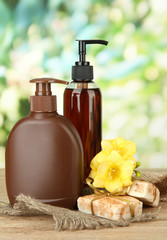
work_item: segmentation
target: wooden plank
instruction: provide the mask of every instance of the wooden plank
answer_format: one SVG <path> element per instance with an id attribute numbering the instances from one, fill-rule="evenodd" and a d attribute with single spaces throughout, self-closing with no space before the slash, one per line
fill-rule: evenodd
<path id="1" fill-rule="evenodd" d="M 140 240 L 144 239 L 165 240 L 167 239 L 167 203 L 162 203 L 162 205 L 159 216 L 159 220 L 142 223 L 133 223 L 128 227 L 122 227 L 113 229 L 91 230 L 87 230 L 71 232 L 64 231 L 62 232 L 58 232 L 54 230 L 54 223 L 53 219 L 49 216 L 44 216 L 22 217 L 16 217 L 6 216 L 0 217 L 0 240 L 14 239 L 15 240 L 25 240 L 29 239 L 33 240 L 38 239 L 43 240 L 66 239 L 70 240 L 81 239 L 94 240 L 92 239 L 118 240 L 122 240 L 126 239 L 131 240 Z M 4 177 L 4 170 L 0 170 L 0 200 L 7 201 Z"/>
<path id="2" fill-rule="evenodd" d="M 6 189 L 5 182 L 5 170 L 4 169 L 0 169 L 0 200 L 5 202 L 9 202 L 8 201 Z"/>

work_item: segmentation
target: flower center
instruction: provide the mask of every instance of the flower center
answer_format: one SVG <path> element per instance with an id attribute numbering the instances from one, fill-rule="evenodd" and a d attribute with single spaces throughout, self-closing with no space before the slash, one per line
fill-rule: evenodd
<path id="1" fill-rule="evenodd" d="M 114 179 L 116 177 L 118 177 L 119 173 L 119 169 L 118 168 L 114 168 L 110 167 L 108 171 L 108 180 L 110 180 L 110 181 Z"/>

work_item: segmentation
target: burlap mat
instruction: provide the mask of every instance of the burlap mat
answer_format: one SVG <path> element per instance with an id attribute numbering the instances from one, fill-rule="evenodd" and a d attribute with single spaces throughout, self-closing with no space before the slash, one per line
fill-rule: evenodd
<path id="1" fill-rule="evenodd" d="M 144 180 L 150 182 L 156 185 L 156 187 L 160 190 L 161 200 L 161 201 L 165 201 L 166 203 L 167 199 L 167 169 L 144 169 L 142 170 L 141 171 L 142 177 L 139 179 Z"/>
<path id="2" fill-rule="evenodd" d="M 120 226 L 128 226 L 131 222 L 142 221 L 147 221 L 157 219 L 159 208 L 155 210 L 156 209 L 150 208 L 145 208 L 143 215 L 141 217 L 128 220 L 114 221 L 99 217 L 79 212 L 80 211 L 74 211 L 58 207 L 51 206 L 40 202 L 28 196 L 22 194 L 17 197 L 17 203 L 14 204 L 13 209 L 10 205 L 6 205 L 0 202 L 0 216 L 4 215 L 17 216 L 43 215 L 44 214 L 52 216 L 54 220 L 55 224 L 55 230 L 61 231 L 64 230 L 72 230 L 93 229 L 110 228 L 114 228 Z M 142 170 L 142 180 L 146 180 L 152 182 L 160 189 L 163 201 L 167 200 L 167 170 Z M 83 195 L 89 194 L 93 192 L 90 188 L 86 188 L 83 193 Z"/>

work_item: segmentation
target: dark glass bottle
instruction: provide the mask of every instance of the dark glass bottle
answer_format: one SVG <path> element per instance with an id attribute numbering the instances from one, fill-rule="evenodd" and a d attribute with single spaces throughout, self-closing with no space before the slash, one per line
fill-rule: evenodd
<path id="1" fill-rule="evenodd" d="M 101 113 L 101 93 L 99 87 L 93 81 L 93 66 L 90 65 L 90 62 L 86 61 L 86 44 L 100 44 L 107 45 L 109 42 L 102 40 L 77 40 L 79 45 L 78 48 L 79 52 L 79 59 L 72 68 L 72 77 L 73 81 L 68 85 L 64 93 L 64 116 L 71 121 L 78 131 L 82 141 L 84 153 L 84 180 L 88 177 L 90 170 L 90 163 L 93 158 L 101 149 L 102 120 Z"/>
<path id="2" fill-rule="evenodd" d="M 84 180 L 89 175 L 90 169 L 90 162 L 93 158 L 101 149 L 101 136 L 102 132 L 101 121 L 102 120 L 101 113 L 101 92 L 97 85 L 92 81 L 85 83 L 81 83 L 71 82 L 66 89 L 64 95 L 64 116 L 70 120 L 74 125 L 78 131 L 82 141 L 84 152 Z"/>

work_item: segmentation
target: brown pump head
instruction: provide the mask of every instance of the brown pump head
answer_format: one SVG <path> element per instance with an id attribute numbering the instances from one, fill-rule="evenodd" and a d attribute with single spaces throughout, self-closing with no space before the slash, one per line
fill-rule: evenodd
<path id="1" fill-rule="evenodd" d="M 56 96 L 54 95 L 52 95 L 51 88 L 51 83 L 58 83 L 68 85 L 69 82 L 52 78 L 38 78 L 30 80 L 30 83 L 36 83 L 36 87 L 35 96 L 30 96 L 30 111 L 33 112 L 53 112 L 57 111 L 57 105 Z"/>

